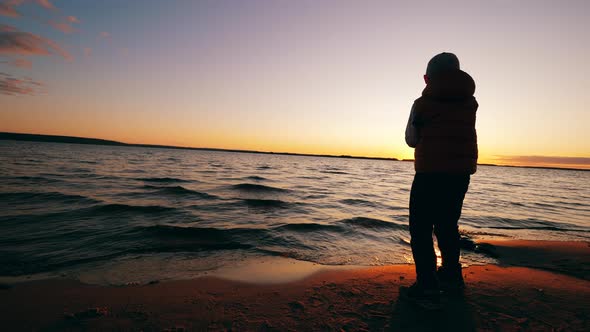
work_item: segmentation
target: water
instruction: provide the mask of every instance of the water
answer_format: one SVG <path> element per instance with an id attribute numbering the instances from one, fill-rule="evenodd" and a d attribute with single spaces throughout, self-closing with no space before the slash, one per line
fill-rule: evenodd
<path id="1" fill-rule="evenodd" d="M 68 275 L 108 283 L 150 278 L 162 279 L 192 277 L 255 257 L 283 257 L 329 265 L 380 265 L 412 262 L 408 229 L 408 196 L 414 172 L 412 163 L 388 161 L 182 150 L 5 141 L 0 142 L 0 276 L 22 276 L 43 273 Z M 461 229 L 469 236 L 477 238 L 509 238 L 563 240 L 590 240 L 590 172 L 578 171 L 480 166 L 477 174 L 473 176 L 460 223 Z M 462 260 L 468 264 L 486 263 L 494 260 L 477 253 L 464 251 Z"/>

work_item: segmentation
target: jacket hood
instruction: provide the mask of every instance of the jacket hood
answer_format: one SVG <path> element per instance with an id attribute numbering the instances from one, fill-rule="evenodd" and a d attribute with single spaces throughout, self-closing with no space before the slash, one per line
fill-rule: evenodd
<path id="1" fill-rule="evenodd" d="M 462 70 L 451 70 L 438 73 L 433 77 L 432 77 L 422 93 L 422 96 L 437 99 L 452 99 L 450 100 L 464 99 L 472 97 L 475 91 L 475 83 L 472 77 Z"/>

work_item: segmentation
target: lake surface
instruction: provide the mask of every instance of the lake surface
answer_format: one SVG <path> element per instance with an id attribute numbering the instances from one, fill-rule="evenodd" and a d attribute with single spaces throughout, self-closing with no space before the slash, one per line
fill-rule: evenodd
<path id="1" fill-rule="evenodd" d="M 194 277 L 256 258 L 284 257 L 327 265 L 382 265 L 412 262 L 408 228 L 408 198 L 414 172 L 412 163 L 408 162 L 241 153 L 7 141 L 0 141 L 0 276 L 63 275 L 100 283 L 122 283 L 130 281 Z M 465 235 L 474 238 L 506 238 L 590 241 L 590 172 L 584 171 L 480 166 L 471 183 L 464 205 L 460 226 Z M 476 252 L 463 251 L 463 263 L 472 264 L 494 262 L 492 258 Z"/>

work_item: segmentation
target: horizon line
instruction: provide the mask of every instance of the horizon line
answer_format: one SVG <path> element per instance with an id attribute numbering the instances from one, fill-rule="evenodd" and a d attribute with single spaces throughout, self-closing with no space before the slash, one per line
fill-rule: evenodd
<path id="1" fill-rule="evenodd" d="M 133 143 L 127 143 L 119 141 L 96 138 L 61 135 L 39 134 L 8 132 L 0 132 L 0 140 L 30 141 L 39 142 L 62 143 L 90 145 L 125 146 L 134 147 L 180 149 L 210 151 L 263 154 L 302 156 L 336 158 L 360 159 L 381 160 L 400 161 L 405 162 L 414 161 L 414 159 L 402 159 L 394 157 L 384 157 L 366 156 L 319 154 L 306 153 L 286 152 L 265 151 L 253 150 L 235 149 L 208 147 L 202 147 L 180 146 L 155 144 Z M 477 163 L 477 165 L 484 166 L 507 167 L 532 168 L 545 169 L 571 170 L 582 171 L 590 171 L 590 169 L 569 167 L 530 165 L 499 164 L 491 163 Z M 516 158 L 524 156 L 513 156 Z M 575 157 L 564 157 L 567 158 L 577 158 Z M 23 136 L 18 138 L 19 134 Z"/>

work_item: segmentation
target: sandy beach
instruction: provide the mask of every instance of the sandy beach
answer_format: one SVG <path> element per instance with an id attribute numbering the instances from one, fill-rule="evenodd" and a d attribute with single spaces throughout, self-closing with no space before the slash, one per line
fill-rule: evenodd
<path id="1" fill-rule="evenodd" d="M 298 274 L 296 280 L 278 277 L 290 273 L 289 269 L 275 269 L 263 263 L 261 267 L 271 270 L 265 279 L 253 265 L 244 270 L 236 270 L 233 280 L 229 274 L 223 278 L 216 276 L 193 279 L 116 287 L 90 285 L 70 280 L 42 280 L 1 286 L 0 297 L 1 325 L 5 331 L 29 330 L 60 331 L 100 330 L 137 331 L 241 331 L 245 330 L 280 331 L 329 330 L 342 331 L 451 331 L 584 331 L 590 324 L 590 285 L 588 270 L 590 266 L 590 244 L 583 242 L 514 241 L 493 241 L 487 247 L 497 255 L 500 265 L 471 266 L 463 270 L 467 285 L 464 297 L 444 297 L 442 311 L 426 312 L 398 298 L 400 286 L 409 285 L 414 281 L 413 265 L 406 265 L 345 269 L 325 269 L 317 265 L 314 270 L 307 266 L 310 275 Z M 292 271 L 297 270 L 297 264 L 293 264 Z"/>

